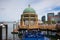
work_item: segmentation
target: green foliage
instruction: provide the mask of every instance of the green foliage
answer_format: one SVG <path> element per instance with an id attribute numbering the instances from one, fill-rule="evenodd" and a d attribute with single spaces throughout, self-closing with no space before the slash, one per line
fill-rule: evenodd
<path id="1" fill-rule="evenodd" d="M 54 24 L 57 23 L 55 21 L 51 21 L 53 25 Z"/>
<path id="2" fill-rule="evenodd" d="M 57 22 L 53 21 L 46 21 L 43 23 L 50 24 L 55 24 Z"/>

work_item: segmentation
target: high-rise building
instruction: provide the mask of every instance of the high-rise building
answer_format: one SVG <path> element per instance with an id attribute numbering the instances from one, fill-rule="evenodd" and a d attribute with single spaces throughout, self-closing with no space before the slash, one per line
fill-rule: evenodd
<path id="1" fill-rule="evenodd" d="M 59 18 L 60 16 L 60 12 L 58 12 Z"/>
<path id="2" fill-rule="evenodd" d="M 60 19 L 59 15 L 55 15 L 54 18 L 55 22 L 56 22 L 60 21 Z"/>
<path id="3" fill-rule="evenodd" d="M 52 17 L 54 17 L 54 13 L 48 13 L 47 16 L 47 20 L 50 21 L 52 20 Z"/>
<path id="4" fill-rule="evenodd" d="M 54 15 L 54 13 L 48 13 L 47 15 L 47 19 L 49 22 L 53 21 L 57 22 L 60 21 L 60 13 L 59 11 L 57 15 Z"/>
<path id="5" fill-rule="evenodd" d="M 54 16 L 54 18 L 55 22 L 56 22 L 60 21 L 60 12 L 58 12 L 58 14 Z"/>
<path id="6" fill-rule="evenodd" d="M 42 16 L 42 21 L 44 24 L 45 20 L 45 16 Z"/>

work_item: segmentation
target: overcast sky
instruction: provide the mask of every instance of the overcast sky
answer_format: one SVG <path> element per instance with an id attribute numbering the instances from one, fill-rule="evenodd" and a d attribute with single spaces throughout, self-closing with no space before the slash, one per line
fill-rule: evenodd
<path id="1" fill-rule="evenodd" d="M 35 10 L 37 14 L 39 19 L 41 20 L 41 18 L 43 15 L 47 16 L 47 13 L 52 12 L 54 12 L 56 15 L 60 10 L 60 0 L 0 0 L 0 21 L 16 21 L 20 20 L 20 17 L 23 12 L 23 11 L 27 6 L 28 8 L 28 4 L 30 4 L 33 9 L 35 9 Z"/>

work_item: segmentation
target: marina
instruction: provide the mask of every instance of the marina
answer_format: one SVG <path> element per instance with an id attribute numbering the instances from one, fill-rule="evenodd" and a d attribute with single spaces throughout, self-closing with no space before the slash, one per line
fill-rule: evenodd
<path id="1" fill-rule="evenodd" d="M 43 11 L 42 14 L 38 14 L 37 10 L 35 10 L 34 6 L 31 6 L 30 4 L 28 4 L 28 7 L 26 7 L 26 8 L 24 7 L 24 8 L 21 8 L 23 10 L 22 13 L 20 14 L 20 16 L 17 15 L 19 17 L 18 20 L 16 19 L 15 21 L 12 21 L 10 20 L 10 21 L 6 21 L 5 20 L 0 22 L 0 40 L 60 40 L 60 12 L 58 12 L 58 14 L 55 15 L 54 13 L 47 13 L 47 21 L 45 17 L 46 15 L 45 14 L 43 14 Z M 14 15 L 12 16 L 12 19 L 17 17 L 13 17 L 13 16 L 16 16 Z M 40 16 L 41 15 L 43 14 L 43 16 Z M 38 7 L 37 9 L 39 9 Z M 40 17 L 42 18 L 40 19 Z M 10 10 L 8 11 L 9 12 Z M 10 15 L 11 18 L 11 15 Z M 18 5 L 17 5 L 18 6 Z M 25 6 L 26 6 L 26 5 Z M 14 7 L 13 7 L 14 8 Z M 25 9 L 24 8 L 25 8 Z M 6 9 L 7 10 L 7 9 Z M 23 9 L 24 9 L 24 10 Z M 18 11 L 19 11 L 19 10 Z M 21 10 L 20 11 L 21 11 Z M 8 15 L 7 15 L 8 16 Z M 39 15 L 39 16 L 38 15 Z M 8 19 L 9 20 L 9 19 Z M 17 20 L 17 21 L 16 20 Z"/>

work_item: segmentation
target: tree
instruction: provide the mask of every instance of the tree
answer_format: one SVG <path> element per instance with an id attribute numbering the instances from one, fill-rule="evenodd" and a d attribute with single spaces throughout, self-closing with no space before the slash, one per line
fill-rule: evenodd
<path id="1" fill-rule="evenodd" d="M 51 21 L 52 25 L 53 24 L 57 23 L 55 21 Z"/>

